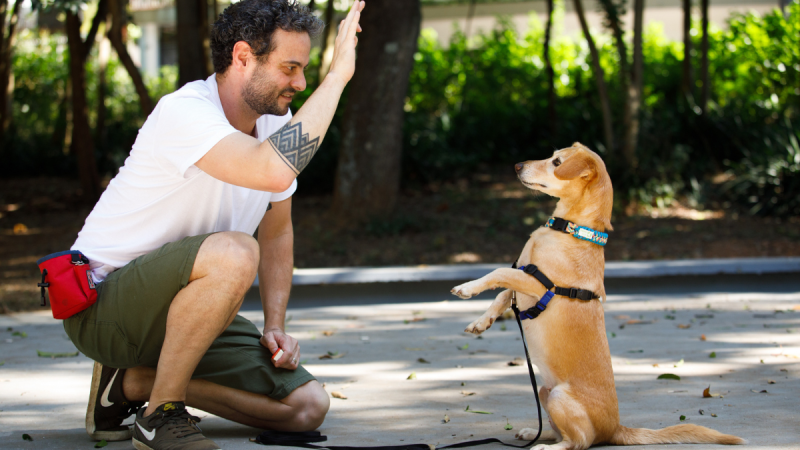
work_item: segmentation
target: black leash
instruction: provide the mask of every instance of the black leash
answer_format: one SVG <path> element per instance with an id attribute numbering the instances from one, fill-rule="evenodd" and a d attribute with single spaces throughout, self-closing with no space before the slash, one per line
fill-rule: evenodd
<path id="1" fill-rule="evenodd" d="M 528 448 L 540 438 L 542 431 L 542 421 L 541 406 L 535 377 L 520 319 L 520 311 L 516 304 L 516 295 L 512 291 L 512 303 L 511 307 L 514 312 L 521 334 L 531 382 L 536 400 L 539 425 L 539 430 L 535 438 L 527 444 L 520 445 L 508 444 L 496 438 L 490 438 L 463 442 L 435 448 L 427 444 L 413 444 L 393 446 L 342 446 L 316 445 L 312 442 L 323 442 L 327 440 L 327 436 L 321 435 L 319 431 L 301 432 L 286 432 L 267 430 L 258 435 L 254 441 L 259 444 L 266 445 L 299 447 L 313 449 L 344 450 L 439 450 L 469 447 L 495 443 L 514 448 Z"/>

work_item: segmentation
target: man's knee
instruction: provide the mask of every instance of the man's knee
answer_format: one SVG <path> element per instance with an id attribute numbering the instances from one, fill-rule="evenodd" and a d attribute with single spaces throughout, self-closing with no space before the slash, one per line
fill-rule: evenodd
<path id="1" fill-rule="evenodd" d="M 316 429 L 323 423 L 330 406 L 330 400 L 328 394 L 317 381 L 311 381 L 298 388 L 291 395 L 289 400 L 295 412 L 294 423 L 295 427 L 299 430 L 308 431 Z"/>
<path id="2" fill-rule="evenodd" d="M 204 241 L 199 250 L 192 273 L 192 278 L 194 279 L 216 273 L 223 274 L 228 281 L 242 280 L 249 287 L 257 272 L 260 256 L 258 243 L 252 236 L 239 232 L 222 232 L 211 235 Z"/>

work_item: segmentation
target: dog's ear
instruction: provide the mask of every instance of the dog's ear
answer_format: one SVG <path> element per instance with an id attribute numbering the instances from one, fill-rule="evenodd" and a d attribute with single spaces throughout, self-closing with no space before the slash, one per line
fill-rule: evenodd
<path id="1" fill-rule="evenodd" d="M 575 151 L 554 170 L 554 175 L 561 180 L 571 180 L 580 177 L 590 181 L 596 174 L 596 163 L 591 156 L 582 151 Z"/>

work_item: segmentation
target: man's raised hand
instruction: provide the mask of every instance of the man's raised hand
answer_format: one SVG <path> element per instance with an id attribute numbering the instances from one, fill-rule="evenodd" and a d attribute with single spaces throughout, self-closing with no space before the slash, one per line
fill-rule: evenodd
<path id="1" fill-rule="evenodd" d="M 356 47 L 358 39 L 355 33 L 362 30 L 359 23 L 361 11 L 365 8 L 365 2 L 360 0 L 355 0 L 347 16 L 340 24 L 339 31 L 334 46 L 334 50 L 329 73 L 339 77 L 346 83 L 352 78 L 355 70 Z"/>

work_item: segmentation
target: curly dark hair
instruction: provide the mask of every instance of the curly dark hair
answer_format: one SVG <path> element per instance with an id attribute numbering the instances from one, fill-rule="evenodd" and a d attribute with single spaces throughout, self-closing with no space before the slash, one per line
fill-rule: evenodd
<path id="1" fill-rule="evenodd" d="M 212 27 L 210 44 L 215 73 L 224 74 L 232 63 L 232 51 L 235 44 L 240 41 L 248 43 L 261 62 L 275 49 L 272 37 L 276 29 L 293 32 L 306 32 L 312 38 L 318 35 L 324 27 L 324 22 L 312 14 L 307 7 L 301 5 L 295 0 L 243 0 L 226 7 Z"/>

